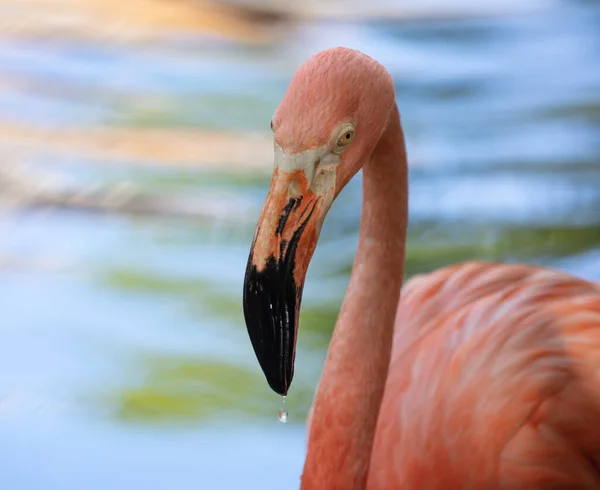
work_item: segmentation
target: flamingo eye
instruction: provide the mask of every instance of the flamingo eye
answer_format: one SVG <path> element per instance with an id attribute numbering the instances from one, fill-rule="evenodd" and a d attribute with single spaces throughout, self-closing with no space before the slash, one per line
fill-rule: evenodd
<path id="1" fill-rule="evenodd" d="M 344 132 L 339 138 L 336 145 L 336 151 L 340 152 L 341 151 L 342 151 L 351 144 L 354 138 L 355 132 L 353 129 L 349 129 Z"/>

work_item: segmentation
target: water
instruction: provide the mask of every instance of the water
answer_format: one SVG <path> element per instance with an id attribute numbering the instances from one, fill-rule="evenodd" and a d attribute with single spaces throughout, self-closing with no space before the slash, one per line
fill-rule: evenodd
<path id="1" fill-rule="evenodd" d="M 264 380 L 245 331 L 241 309 L 241 291 L 249 244 L 268 183 L 268 174 L 223 166 L 207 169 L 130 165 L 46 146 L 49 142 L 25 142 L 0 137 L 3 153 L 28 164 L 32 183 L 44 182 L 44 175 L 56 172 L 73 187 L 125 181 L 143 192 L 180 197 L 208 196 L 218 205 L 228 204 L 226 216 L 212 220 L 88 212 L 78 209 L 0 209 L 0 487 L 21 489 L 197 488 L 198 482 L 213 488 L 297 488 L 305 444 L 305 421 L 356 246 L 360 205 L 360 175 L 338 198 L 327 221 L 306 283 L 294 381 L 286 403 L 294 407 L 294 417 L 284 426 L 274 420 L 273 410 L 280 402 Z M 268 136 L 270 118 L 295 68 L 309 53 L 341 43 L 362 49 L 385 63 L 394 76 L 410 156 L 410 225 L 407 270 L 410 275 L 469 258 L 523 260 L 557 267 L 593 280 L 600 280 L 600 71 L 599 7 L 596 1 L 551 3 L 545 12 L 468 21 L 352 25 L 343 23 L 302 27 L 284 46 L 252 50 L 142 48 L 13 40 L 0 43 L 0 105 L 0 121 L 38 128 L 92 128 L 96 125 L 250 130 Z"/>

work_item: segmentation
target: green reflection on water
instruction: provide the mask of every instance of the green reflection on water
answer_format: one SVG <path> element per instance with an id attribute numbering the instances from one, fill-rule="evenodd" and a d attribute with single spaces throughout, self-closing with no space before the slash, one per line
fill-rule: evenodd
<path id="1" fill-rule="evenodd" d="M 129 421 L 176 421 L 199 420 L 222 416 L 226 414 L 233 416 L 271 419 L 275 420 L 280 403 L 280 398 L 270 391 L 259 369 L 249 369 L 218 360 L 204 359 L 184 359 L 163 356 L 144 359 L 143 364 L 148 373 L 146 380 L 141 386 L 123 389 L 117 396 L 117 418 Z M 293 390 L 289 393 L 287 400 L 292 422 L 304 422 L 312 401 L 313 387 L 301 382 L 295 382 Z"/>
<path id="2" fill-rule="evenodd" d="M 498 249 L 506 255 L 513 251 L 515 256 L 520 259 L 549 258 L 554 258 L 576 254 L 600 246 L 600 223 L 595 225 L 530 228 L 517 228 L 509 230 L 502 236 L 498 243 Z"/>
<path id="3" fill-rule="evenodd" d="M 484 229 L 457 226 L 455 228 L 431 224 L 417 226 L 409 233 L 407 246 L 405 274 L 407 279 L 416 274 L 430 272 L 443 266 L 471 260 L 500 261 L 533 261 L 540 262 L 576 254 L 600 246 L 600 225 L 528 227 L 499 228 L 495 230 L 491 226 Z M 350 262 L 335 271 L 334 275 L 348 275 L 353 267 Z M 427 227 L 435 230 L 432 234 L 426 231 Z M 454 237 L 458 236 L 467 237 L 459 241 Z"/>

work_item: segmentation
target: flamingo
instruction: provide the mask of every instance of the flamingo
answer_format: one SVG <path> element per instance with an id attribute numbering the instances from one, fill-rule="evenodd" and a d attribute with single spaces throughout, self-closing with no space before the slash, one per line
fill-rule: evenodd
<path id="1" fill-rule="evenodd" d="M 600 424 L 600 368 L 600 286 L 557 271 L 529 265 L 474 262 L 453 265 L 413 278 L 402 288 L 407 224 L 407 157 L 392 77 L 380 63 L 354 49 L 334 48 L 317 53 L 298 69 L 272 119 L 274 138 L 274 172 L 252 243 L 244 281 L 243 300 L 245 320 L 253 348 L 270 388 L 282 396 L 288 392 L 293 376 L 299 313 L 305 276 L 327 212 L 335 198 L 358 170 L 363 168 L 363 200 L 359 243 L 347 291 L 333 334 L 309 418 L 307 452 L 300 484 L 301 490 L 592 489 L 600 489 Z"/>

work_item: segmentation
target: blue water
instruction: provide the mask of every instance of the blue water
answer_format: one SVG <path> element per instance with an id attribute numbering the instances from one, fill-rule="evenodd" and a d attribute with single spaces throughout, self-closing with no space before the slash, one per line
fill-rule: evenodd
<path id="1" fill-rule="evenodd" d="M 49 158 L 43 146 L 22 151 L 37 177 L 56 171 L 73 185 L 125 181 L 147 190 L 182 195 L 215 195 L 234 200 L 251 219 L 196 220 L 86 213 L 80 210 L 0 210 L 0 488 L 33 489 L 297 488 L 305 442 L 303 417 L 323 361 L 329 324 L 301 331 L 294 389 L 304 394 L 289 403 L 291 422 L 284 426 L 277 421 L 278 400 L 263 381 L 241 320 L 241 283 L 253 230 L 269 177 L 237 176 L 235 169 L 224 169 L 215 176 L 205 170 L 129 166 L 115 167 L 71 157 Z M 304 58 L 320 49 L 341 44 L 361 49 L 383 62 L 393 73 L 409 150 L 411 227 L 409 265 L 426 270 L 442 264 L 419 264 L 421 250 L 433 246 L 449 262 L 471 258 L 522 259 L 555 266 L 593 280 L 600 280 L 600 205 L 600 4 L 565 0 L 540 13 L 469 21 L 312 25 L 302 27 L 280 46 L 258 50 L 213 48 L 177 50 L 175 45 L 149 49 L 18 41 L 0 43 L 0 72 L 11 81 L 27 82 L 28 90 L 0 90 L 0 117 L 7 121 L 50 126 L 121 124 L 136 121 L 138 106 L 123 102 L 141 95 L 188 108 L 186 125 L 268 131 L 269 120 L 294 70 Z M 307 280 L 304 308 L 334 307 L 343 295 L 357 238 L 360 197 L 360 175 L 334 204 Z M 180 115 L 177 108 L 166 120 Z"/>

